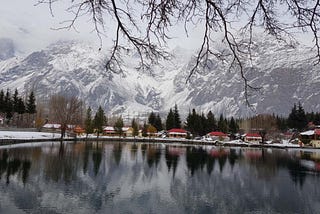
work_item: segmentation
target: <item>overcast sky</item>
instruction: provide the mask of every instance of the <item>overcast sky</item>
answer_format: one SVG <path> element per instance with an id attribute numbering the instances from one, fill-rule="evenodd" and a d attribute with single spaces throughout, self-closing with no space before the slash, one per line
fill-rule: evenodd
<path id="1" fill-rule="evenodd" d="M 48 5 L 34 5 L 38 2 L 35 0 L 0 0 L 1 5 L 0 10 L 0 38 L 4 37 L 13 39 L 20 53 L 26 53 L 44 48 L 49 44 L 58 40 L 65 39 L 75 39 L 89 41 L 98 48 L 100 43 L 98 37 L 93 30 L 93 26 L 89 17 L 82 17 L 76 25 L 78 32 L 72 29 L 70 30 L 54 30 L 54 28 L 62 27 L 61 22 L 71 19 L 70 13 L 66 12 L 66 10 L 70 1 L 61 1 L 53 5 L 53 17 L 51 14 Z M 190 49 L 193 49 L 200 46 L 201 41 L 201 34 L 201 30 L 189 28 L 189 37 L 186 36 L 182 27 L 174 29 L 171 33 L 171 36 L 175 38 L 168 44 L 172 47 L 180 45 Z M 106 30 L 106 36 L 103 40 L 103 45 L 107 46 L 111 44 L 115 33 Z"/>
<path id="2" fill-rule="evenodd" d="M 71 1 L 59 1 L 53 5 L 53 17 L 51 14 L 48 5 L 43 4 L 35 6 L 38 0 L 0 0 L 1 5 L 0 10 L 0 38 L 3 37 L 12 38 L 20 52 L 25 54 L 45 47 L 49 44 L 58 40 L 65 39 L 75 39 L 88 41 L 98 48 L 100 47 L 99 39 L 93 30 L 93 26 L 89 17 L 82 17 L 76 24 L 78 32 L 72 29 L 70 30 L 54 30 L 54 28 L 62 27 L 61 22 L 71 19 L 71 14 L 66 11 Z M 189 27 L 189 37 L 186 36 L 182 26 L 173 28 L 170 34 L 174 39 L 170 40 L 169 45 L 172 49 L 176 46 L 181 46 L 185 48 L 191 49 L 200 48 L 202 32 L 200 28 L 196 29 Z M 103 45 L 105 46 L 105 50 L 108 51 L 106 47 L 111 44 L 114 37 L 114 31 L 107 27 L 105 32 L 107 37 L 103 39 Z M 302 40 L 308 38 L 306 43 L 310 44 L 310 38 L 303 34 Z M 109 21 L 107 24 L 110 25 Z"/>

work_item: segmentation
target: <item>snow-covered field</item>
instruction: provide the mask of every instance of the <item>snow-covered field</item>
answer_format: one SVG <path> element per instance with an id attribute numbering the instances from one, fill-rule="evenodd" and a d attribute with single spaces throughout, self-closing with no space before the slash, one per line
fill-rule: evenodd
<path id="1" fill-rule="evenodd" d="M 28 132 L 10 131 L 0 131 L 0 139 L 45 139 L 60 138 L 61 135 L 56 133 L 37 132 Z"/>

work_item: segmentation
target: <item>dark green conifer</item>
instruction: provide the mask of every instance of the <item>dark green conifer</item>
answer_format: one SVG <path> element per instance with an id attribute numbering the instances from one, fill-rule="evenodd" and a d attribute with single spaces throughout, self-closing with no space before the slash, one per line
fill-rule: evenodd
<path id="1" fill-rule="evenodd" d="M 99 134 L 103 132 L 103 126 L 106 125 L 107 122 L 106 119 L 104 112 L 104 111 L 100 105 L 98 109 L 98 110 L 95 115 L 93 125 L 94 123 L 94 127 L 96 134 L 97 132 L 97 136 L 98 138 Z"/>
<path id="2" fill-rule="evenodd" d="M 35 114 L 36 112 L 36 103 L 35 105 L 36 100 L 34 94 L 34 92 L 32 91 L 29 96 L 26 104 L 26 112 L 30 114 Z"/>
<path id="3" fill-rule="evenodd" d="M 169 130 L 173 128 L 177 128 L 175 126 L 175 119 L 174 114 L 171 108 L 170 108 L 169 112 L 167 116 L 166 123 L 166 129 Z"/>

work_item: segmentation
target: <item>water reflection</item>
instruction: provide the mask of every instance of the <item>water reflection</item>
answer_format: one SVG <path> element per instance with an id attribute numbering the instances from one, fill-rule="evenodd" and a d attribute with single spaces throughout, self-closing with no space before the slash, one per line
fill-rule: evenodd
<path id="1" fill-rule="evenodd" d="M 243 213 L 247 212 L 290 213 L 316 213 L 320 208 L 320 191 L 316 187 L 320 180 L 320 151 L 238 148 L 231 148 L 207 146 L 190 146 L 186 147 L 158 144 L 87 142 L 85 143 L 54 143 L 37 146 L 0 149 L 0 189 L 2 193 L 0 197 L 0 213 L 5 212 L 4 208 L 10 208 L 14 214 L 19 212 L 13 210 L 22 210 L 30 212 L 79 213 L 101 212 L 120 213 L 165 213 L 169 212 L 182 213 Z M 27 198 L 32 198 L 31 203 L 22 202 Z"/>
<path id="2" fill-rule="evenodd" d="M 14 175 L 18 174 L 18 176 L 21 180 L 24 185 L 27 181 L 29 175 L 29 171 L 31 167 L 31 162 L 23 156 L 21 158 L 17 157 L 21 155 L 21 154 L 18 150 L 17 153 L 9 154 L 8 150 L 6 149 L 4 150 L 0 150 L 0 180 L 2 180 L 4 175 L 4 177 L 7 185 L 8 184 L 10 183 L 10 178 L 16 176 Z"/>

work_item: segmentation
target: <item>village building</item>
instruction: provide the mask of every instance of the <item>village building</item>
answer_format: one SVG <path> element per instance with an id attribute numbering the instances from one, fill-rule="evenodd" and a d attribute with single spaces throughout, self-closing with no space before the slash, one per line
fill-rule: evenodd
<path id="1" fill-rule="evenodd" d="M 248 133 L 244 135 L 244 141 L 250 143 L 261 143 L 262 141 L 262 136 L 260 134 L 256 133 Z"/>
<path id="2" fill-rule="evenodd" d="M 183 129 L 174 128 L 167 131 L 168 134 L 166 135 L 170 138 L 186 138 L 187 136 L 187 131 Z"/>
<path id="3" fill-rule="evenodd" d="M 76 125 L 74 129 L 73 128 L 73 132 L 78 136 L 81 136 L 85 134 L 85 130 L 81 127 L 82 126 Z"/>
<path id="4" fill-rule="evenodd" d="M 105 136 L 109 136 L 113 137 L 115 136 L 119 136 L 119 135 L 115 130 L 113 126 L 106 126 L 103 130 Z M 133 128 L 131 127 L 122 127 L 122 136 L 127 137 L 132 137 L 133 135 Z"/>
<path id="5" fill-rule="evenodd" d="M 303 132 L 300 133 L 300 140 L 305 144 L 309 144 L 313 147 L 318 148 L 320 148 L 320 129 L 313 129 L 315 130 L 310 130 Z"/>
<path id="6" fill-rule="evenodd" d="M 209 133 L 208 132 L 207 137 L 208 137 L 212 139 L 213 140 L 226 141 L 230 140 L 230 139 L 227 134 L 226 134 L 222 132 L 216 131 L 214 131 Z"/>

